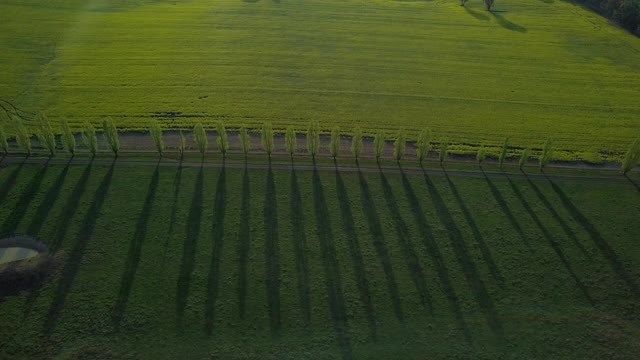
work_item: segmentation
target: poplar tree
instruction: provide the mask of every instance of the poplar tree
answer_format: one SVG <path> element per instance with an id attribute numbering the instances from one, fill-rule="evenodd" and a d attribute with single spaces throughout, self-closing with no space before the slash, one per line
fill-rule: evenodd
<path id="1" fill-rule="evenodd" d="M 16 119 L 15 123 L 16 135 L 16 142 L 19 147 L 25 150 L 28 155 L 31 155 L 31 135 L 20 119 Z"/>
<path id="2" fill-rule="evenodd" d="M 362 151 L 363 146 L 362 135 L 362 131 L 360 127 L 357 127 L 354 131 L 354 133 L 352 137 L 351 146 L 351 151 L 356 161 L 360 158 Z"/>
<path id="3" fill-rule="evenodd" d="M 377 160 L 378 160 L 382 157 L 384 149 L 385 142 L 384 137 L 384 132 L 380 129 L 376 134 L 374 138 L 374 142 L 375 154 Z"/>
<path id="4" fill-rule="evenodd" d="M 404 129 L 401 129 L 398 133 L 397 137 L 394 143 L 394 155 L 395 159 L 399 162 L 401 160 L 405 153 L 406 143 L 406 134 Z"/>
<path id="5" fill-rule="evenodd" d="M 546 140 L 543 146 L 542 153 L 539 159 L 539 167 L 541 171 L 551 160 L 553 156 L 554 148 L 553 141 L 551 140 Z"/>
<path id="6" fill-rule="evenodd" d="M 186 138 L 183 133 L 182 130 L 180 130 L 179 135 L 179 141 L 178 150 L 182 158 L 186 149 Z"/>
<path id="7" fill-rule="evenodd" d="M 4 154 L 8 154 L 9 150 L 9 144 L 8 146 L 7 136 L 4 131 L 4 129 L 0 124 L 0 150 L 1 148 Z"/>
<path id="8" fill-rule="evenodd" d="M 246 126 L 243 125 L 240 129 L 239 132 L 239 137 L 241 145 L 242 150 L 246 157 L 250 150 L 250 148 L 251 144 L 250 139 Z"/>
<path id="9" fill-rule="evenodd" d="M 70 128 L 66 119 L 62 119 L 62 141 L 64 149 L 73 155 L 75 155 L 76 141 L 75 137 Z"/>
<path id="10" fill-rule="evenodd" d="M 503 167 L 504 161 L 505 161 L 508 148 L 509 144 L 509 137 L 508 137 L 506 138 L 505 138 L 501 152 L 499 158 L 499 164 L 501 170 Z"/>
<path id="11" fill-rule="evenodd" d="M 158 121 L 153 121 L 151 124 L 149 131 L 152 139 L 160 156 L 162 156 L 164 149 L 164 145 L 163 132 L 160 125 Z"/>
<path id="12" fill-rule="evenodd" d="M 307 139 L 306 137 L 308 151 L 312 156 L 314 160 L 316 155 L 319 151 L 320 147 L 320 127 L 319 122 L 315 121 L 311 121 L 309 125 L 307 132 Z"/>
<path id="13" fill-rule="evenodd" d="M 331 133 L 330 152 L 332 156 L 334 159 L 339 155 L 340 149 L 341 140 L 340 137 L 340 129 L 338 126 L 334 126 L 336 127 L 333 127 Z"/>
<path id="14" fill-rule="evenodd" d="M 631 169 L 640 164 L 640 137 L 633 142 L 625 154 L 622 163 L 622 172 L 626 175 Z"/>
<path id="15" fill-rule="evenodd" d="M 274 136 L 271 122 L 265 122 L 263 125 L 261 135 L 262 145 L 267 154 L 270 158 L 275 146 L 274 143 Z"/>
<path id="16" fill-rule="evenodd" d="M 418 137 L 416 152 L 417 158 L 420 163 L 421 163 L 427 158 L 430 151 L 432 147 L 431 140 L 431 132 L 428 128 L 421 131 Z"/>
<path id="17" fill-rule="evenodd" d="M 222 154 L 225 158 L 229 148 L 228 135 L 226 131 L 225 127 L 222 121 L 217 122 L 217 130 L 218 136 L 216 140 L 217 142 L 218 149 Z"/>
<path id="18" fill-rule="evenodd" d="M 116 156 L 117 158 L 120 146 L 118 135 L 118 131 L 113 121 L 109 116 L 103 120 L 103 133 L 107 142 L 115 156 Z"/>
<path id="19" fill-rule="evenodd" d="M 194 132 L 194 140 L 196 145 L 200 152 L 202 157 L 204 158 L 208 145 L 208 140 L 206 132 L 202 124 L 201 123 L 197 123 L 194 127 L 193 134 Z"/>
<path id="20" fill-rule="evenodd" d="M 297 146 L 297 136 L 295 131 L 293 127 L 289 126 L 286 130 L 285 137 L 285 146 L 288 153 L 290 154 L 291 158 L 293 158 L 293 156 L 296 150 Z"/>
<path id="21" fill-rule="evenodd" d="M 38 140 L 49 152 L 50 157 L 55 155 L 56 143 L 55 134 L 48 118 L 43 112 L 40 112 L 36 114 L 35 121 L 38 127 L 37 136 Z"/>
<path id="22" fill-rule="evenodd" d="M 476 157 L 477 160 L 479 165 L 486 159 L 486 154 L 487 156 L 486 150 L 484 147 L 480 147 L 477 152 Z"/>
<path id="23" fill-rule="evenodd" d="M 98 149 L 98 142 L 96 134 L 96 130 L 90 122 L 86 121 L 83 126 L 83 130 L 81 136 L 84 144 L 95 157 Z"/>
<path id="24" fill-rule="evenodd" d="M 448 140 L 449 139 L 445 138 L 440 142 L 439 160 L 441 164 L 445 162 L 447 158 L 448 154 Z"/>
<path id="25" fill-rule="evenodd" d="M 526 164 L 527 163 L 531 153 L 531 149 L 529 148 L 525 148 L 527 149 L 524 149 L 521 155 L 519 162 L 519 168 L 522 169 Z"/>

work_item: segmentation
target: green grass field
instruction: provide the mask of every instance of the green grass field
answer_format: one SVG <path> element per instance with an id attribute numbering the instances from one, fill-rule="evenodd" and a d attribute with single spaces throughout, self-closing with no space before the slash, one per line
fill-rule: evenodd
<path id="1" fill-rule="evenodd" d="M 565 160 L 589 158 L 599 151 L 605 159 L 618 159 L 640 130 L 640 39 L 612 26 L 596 14 L 562 1 L 521 0 L 496 2 L 496 13 L 483 12 L 481 0 L 471 0 L 465 9 L 456 1 L 327 0 L 295 1 L 187 0 L 165 1 L 5 0 L 0 5 L 0 67 L 0 97 L 31 113 L 44 109 L 55 120 L 66 116 L 74 125 L 86 120 L 98 122 L 102 116 L 111 115 L 123 129 L 146 128 L 150 119 L 159 118 L 167 128 L 190 128 L 198 120 L 211 126 L 222 118 L 230 128 L 244 123 L 255 128 L 267 119 L 280 129 L 292 124 L 303 130 L 310 120 L 319 120 L 326 129 L 337 124 L 347 131 L 358 125 L 370 132 L 382 127 L 392 134 L 403 126 L 414 136 L 422 127 L 430 127 L 438 138 L 446 136 L 459 146 L 499 145 L 506 136 L 511 136 L 514 147 L 539 147 L 546 138 L 554 137 L 560 150 L 556 155 Z"/>
<path id="2" fill-rule="evenodd" d="M 53 250 L 60 265 L 37 292 L 29 290 L 0 299 L 0 359 L 74 358 L 215 359 L 326 359 L 523 358 L 632 359 L 640 352 L 640 253 L 638 245 L 640 194 L 629 182 L 596 184 L 545 178 L 432 176 L 414 173 L 348 172 L 197 167 L 108 164 L 83 165 L 77 158 L 73 166 L 12 165 L 0 170 L 0 233 L 35 234 Z"/>

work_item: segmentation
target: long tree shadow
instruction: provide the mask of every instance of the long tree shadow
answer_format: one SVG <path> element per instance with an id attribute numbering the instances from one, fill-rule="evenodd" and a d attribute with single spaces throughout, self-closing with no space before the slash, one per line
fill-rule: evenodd
<path id="1" fill-rule="evenodd" d="M 22 191 L 20 196 L 16 205 L 0 227 L 0 235 L 6 235 L 14 233 L 29 208 L 30 204 L 34 199 L 39 191 L 42 184 L 43 179 L 47 172 L 49 167 L 48 164 L 42 166 Z"/>
<path id="2" fill-rule="evenodd" d="M 631 185 L 633 185 L 638 192 L 640 192 L 640 185 L 637 183 L 626 174 L 623 176 L 629 181 Z"/>
<path id="3" fill-rule="evenodd" d="M 144 203 L 144 204 L 139 216 L 134 235 L 131 241 L 122 277 L 120 283 L 120 287 L 115 304 L 112 311 L 112 320 L 115 327 L 118 328 L 124 316 L 124 315 L 140 260 L 143 244 L 145 240 L 149 222 L 155 199 L 159 182 L 159 169 L 160 163 L 158 162 L 154 171 Z"/>
<path id="4" fill-rule="evenodd" d="M 183 254 L 177 286 L 176 302 L 176 309 L 178 325 L 179 330 L 182 326 L 182 320 L 188 300 L 191 277 L 195 264 L 195 259 L 197 243 L 200 233 L 201 222 L 203 207 L 203 202 L 202 198 L 204 183 L 204 165 L 201 164 L 197 177 L 186 226 L 186 236 L 183 246 Z"/>
<path id="5" fill-rule="evenodd" d="M 555 209 L 535 183 L 523 172 L 524 176 L 527 180 L 530 186 L 544 205 L 547 210 L 551 213 L 553 217 L 558 223 L 561 227 L 566 235 L 581 252 L 589 259 L 593 258 L 592 257 L 584 246 L 580 242 L 574 232 L 562 218 Z"/>
<path id="6" fill-rule="evenodd" d="M 238 251 L 239 266 L 238 289 L 238 300 L 239 316 L 244 320 L 247 289 L 247 270 L 249 257 L 251 237 L 250 225 L 251 213 L 251 205 L 250 182 L 248 171 L 248 166 L 246 160 L 245 161 L 242 183 L 241 220 L 239 232 Z"/>
<path id="7" fill-rule="evenodd" d="M 339 346 L 344 359 L 353 359 L 345 302 L 343 292 L 341 276 L 332 234 L 332 225 L 330 219 L 330 214 L 326 203 L 323 186 L 316 166 L 314 161 L 314 168 L 312 181 L 314 192 L 314 201 L 318 238 L 321 249 L 327 292 L 331 314 Z"/>
<path id="8" fill-rule="evenodd" d="M 34 236 L 38 235 L 47 217 L 57 200 L 63 186 L 71 164 L 72 160 L 71 158 L 65 166 L 45 195 L 44 198 L 37 209 L 27 229 L 28 234 Z"/>
<path id="9" fill-rule="evenodd" d="M 421 201 L 416 195 L 410 182 L 407 177 L 405 172 L 401 168 L 402 182 L 405 193 L 410 205 L 417 224 L 422 235 L 424 244 L 437 273 L 439 281 L 447 298 L 450 307 L 455 316 L 458 328 L 462 331 L 467 342 L 471 342 L 471 337 L 469 329 L 464 319 L 459 301 L 451 282 L 448 270 L 445 265 L 442 254 L 436 241 L 434 236 L 433 231 L 426 220 L 422 206 L 420 205 Z"/>
<path id="10" fill-rule="evenodd" d="M 483 13 L 472 9 L 466 6 L 465 5 L 464 9 L 466 12 L 475 18 L 482 21 L 488 21 L 490 20 L 489 16 L 488 16 Z"/>
<path id="11" fill-rule="evenodd" d="M 267 295 L 271 330 L 274 335 L 279 335 L 281 328 L 280 286 L 280 269 L 278 221 L 276 192 L 274 176 L 270 159 L 267 176 L 265 200 L 264 205 L 264 230 L 266 243 L 265 252 L 266 274 L 267 274 L 266 283 Z"/>
<path id="12" fill-rule="evenodd" d="M 500 287 L 504 287 L 504 279 L 499 270 L 494 260 L 490 250 L 485 241 L 480 231 L 478 226 L 473 217 L 468 207 L 467 207 L 455 185 L 451 180 L 445 169 L 444 172 L 448 185 L 458 204 L 468 225 L 470 226 L 472 233 L 481 251 L 483 258 L 487 265 L 492 276 L 496 281 Z"/>
<path id="13" fill-rule="evenodd" d="M 162 266 L 160 267 L 164 272 L 167 252 L 169 247 L 169 242 L 173 237 L 175 233 L 175 227 L 177 219 L 178 207 L 178 202 L 181 188 L 182 184 L 183 164 L 183 156 L 181 156 L 177 167 L 175 176 L 173 182 L 173 192 L 171 205 L 171 209 L 169 221 L 169 226 L 165 240 L 164 245 L 164 249 L 162 261 Z"/>
<path id="14" fill-rule="evenodd" d="M 371 239 L 379 259 L 381 263 L 386 277 L 389 294 L 396 317 L 401 321 L 405 320 L 402 308 L 398 288 L 388 249 L 387 250 L 386 241 L 381 225 L 381 221 L 378 215 L 376 207 L 373 201 L 373 197 L 368 184 L 360 168 L 358 170 L 362 204 L 362 208 L 367 219 Z"/>
<path id="15" fill-rule="evenodd" d="M 417 255 L 411 239 L 407 225 L 400 215 L 400 210 L 397 204 L 397 200 L 389 183 L 382 169 L 379 166 L 379 170 L 384 197 L 392 218 L 396 232 L 396 236 L 403 253 L 405 262 L 407 265 L 409 273 L 413 281 L 419 296 L 420 301 L 423 307 L 428 307 L 431 314 L 433 314 L 433 309 L 431 295 L 428 289 L 424 272 Z"/>
<path id="16" fill-rule="evenodd" d="M 485 179 L 489 187 L 491 192 L 502 211 L 505 215 L 510 224 L 516 231 L 523 242 L 531 252 L 532 250 L 528 237 L 525 233 L 520 224 L 516 220 L 515 216 L 508 206 L 506 201 L 499 191 L 495 185 L 486 174 L 482 171 Z"/>
<path id="17" fill-rule="evenodd" d="M 64 306 L 66 298 L 71 289 L 84 255 L 86 247 L 94 232 L 96 223 L 100 215 L 101 209 L 106 199 L 113 176 L 116 163 L 114 159 L 107 173 L 94 194 L 93 200 L 83 220 L 75 241 L 66 261 L 62 271 L 58 286 L 54 293 L 52 301 L 45 320 L 45 330 L 47 334 L 51 334 L 55 327 L 61 311 Z"/>
<path id="18" fill-rule="evenodd" d="M 640 290 L 633 275 L 628 272 L 614 250 L 595 227 L 577 207 L 573 203 L 560 187 L 554 182 L 551 179 L 547 178 L 551 185 L 554 191 L 560 199 L 563 205 L 577 222 L 586 230 L 592 240 L 609 263 L 612 268 L 620 278 L 624 281 L 635 296 L 640 298 Z"/>
<path id="19" fill-rule="evenodd" d="M 302 202 L 302 197 L 300 191 L 296 173 L 294 169 L 292 160 L 290 198 L 290 207 L 292 231 L 294 235 L 292 239 L 294 247 L 296 262 L 296 268 L 298 287 L 298 292 L 304 316 L 305 326 L 310 324 L 311 309 L 310 302 L 309 275 L 309 269 L 307 255 L 308 251 L 307 244 L 307 240 L 305 228 L 305 217 Z"/>
<path id="20" fill-rule="evenodd" d="M 429 192 L 436 209 L 437 216 L 441 222 L 447 229 L 447 233 L 458 262 L 468 283 L 472 290 L 476 300 L 480 306 L 481 310 L 485 317 L 490 328 L 501 340 L 504 335 L 503 327 L 491 298 L 482 279 L 480 278 L 475 264 L 470 256 L 463 238 L 462 234 L 440 194 L 428 175 L 425 170 L 423 174 Z"/>
<path id="21" fill-rule="evenodd" d="M 226 211 L 226 173 L 225 160 L 223 159 L 221 171 L 217 182 L 215 195 L 214 206 L 212 236 L 213 243 L 211 260 L 207 284 L 207 295 L 205 307 L 205 330 L 208 335 L 212 334 L 215 317 L 215 307 L 219 294 L 220 270 L 220 266 L 224 241 L 224 223 Z"/>
<path id="22" fill-rule="evenodd" d="M 527 29 L 526 28 L 522 26 L 512 22 L 507 19 L 498 12 L 494 11 L 490 12 L 494 17 L 499 25 L 508 30 L 522 33 L 526 33 Z"/>
<path id="23" fill-rule="evenodd" d="M 562 263 L 584 296 L 591 305 L 595 303 L 590 295 L 586 286 L 582 282 L 573 269 L 569 261 L 562 250 L 561 246 L 557 243 L 548 229 L 544 226 L 542 222 L 526 200 L 524 196 L 512 180 L 507 176 L 508 181 L 512 190 L 527 212 L 541 231 L 543 235 Z"/>
<path id="24" fill-rule="evenodd" d="M 0 187 L 0 204 L 4 203 L 4 201 L 8 194 L 15 184 L 18 177 L 25 164 L 28 157 L 27 157 L 15 168 L 3 183 Z"/>
<path id="25" fill-rule="evenodd" d="M 351 208 L 351 204 L 348 196 L 348 192 L 338 169 L 337 163 L 334 163 L 335 167 L 338 200 L 339 200 L 344 233 L 345 233 L 349 242 L 349 247 L 353 266 L 360 297 L 360 301 L 362 302 L 369 327 L 371 337 L 375 342 L 377 339 L 377 324 L 369 287 L 369 282 L 366 274 L 363 255 L 361 250 L 353 216 Z"/>

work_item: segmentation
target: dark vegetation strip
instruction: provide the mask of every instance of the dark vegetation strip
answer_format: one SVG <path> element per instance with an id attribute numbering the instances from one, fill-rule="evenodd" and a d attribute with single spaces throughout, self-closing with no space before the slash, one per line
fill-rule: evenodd
<path id="1" fill-rule="evenodd" d="M 250 182 L 248 168 L 245 163 L 243 175 L 242 184 L 241 214 L 240 218 L 241 224 L 239 231 L 239 238 L 237 251 L 238 261 L 238 309 L 240 318 L 244 319 L 245 313 L 246 299 L 248 283 L 247 282 L 247 276 L 251 238 L 250 225 L 251 217 L 251 199 Z"/>
<path id="2" fill-rule="evenodd" d="M 205 308 L 205 329 L 208 335 L 213 332 L 213 326 L 215 319 L 215 307 L 219 294 L 220 272 L 220 265 L 222 257 L 222 252 L 224 240 L 224 222 L 226 211 L 226 196 L 227 192 L 226 185 L 226 168 L 223 166 L 218 179 L 215 193 L 212 236 L 213 243 L 211 260 L 207 284 L 207 294 Z"/>
<path id="3" fill-rule="evenodd" d="M 293 233 L 292 240 L 294 247 L 298 288 L 298 294 L 303 312 L 304 323 L 307 327 L 310 323 L 311 313 L 309 279 L 309 268 L 307 254 L 308 251 L 305 225 L 306 221 L 303 209 L 302 198 L 295 169 L 292 167 L 291 171 L 290 206 L 292 233 Z"/>
<path id="4" fill-rule="evenodd" d="M 267 176 L 264 207 L 264 223 L 265 245 L 266 285 L 271 332 L 275 335 L 279 335 L 282 326 L 280 296 L 280 281 L 281 273 L 280 268 L 279 239 L 276 189 L 273 171 L 269 166 Z"/>

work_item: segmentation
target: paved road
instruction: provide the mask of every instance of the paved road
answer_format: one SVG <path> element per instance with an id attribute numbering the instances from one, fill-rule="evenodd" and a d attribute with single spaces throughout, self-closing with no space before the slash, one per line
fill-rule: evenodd
<path id="1" fill-rule="evenodd" d="M 494 178 L 531 179 L 546 179 L 586 183 L 627 184 L 634 187 L 640 192 L 640 185 L 628 178 L 623 176 L 617 177 L 589 176 L 532 174 L 520 173 L 486 172 L 479 170 L 449 170 L 438 168 L 395 167 L 383 166 L 357 166 L 354 162 L 353 166 L 310 165 L 293 162 L 292 164 L 272 163 L 273 164 L 259 163 L 229 162 L 223 163 L 201 162 L 181 162 L 170 159 L 164 159 L 160 162 L 144 160 L 130 160 L 119 158 L 115 162 L 121 166 L 151 166 L 176 167 L 181 165 L 185 167 L 192 167 L 219 168 L 223 166 L 234 169 L 268 169 L 306 171 L 312 171 L 354 173 L 360 172 L 367 173 L 373 173 L 398 174 L 403 172 L 408 175 L 417 175 L 442 176 L 446 175 L 454 177 Z M 21 163 L 34 164 L 65 164 L 71 160 L 54 158 L 50 160 L 40 159 L 26 159 L 22 157 L 6 156 L 0 161 L 0 165 Z M 72 165 L 88 165 L 92 160 L 84 158 L 80 159 L 76 158 L 70 161 Z M 113 163 L 113 159 L 94 159 L 93 164 L 108 165 Z"/>

